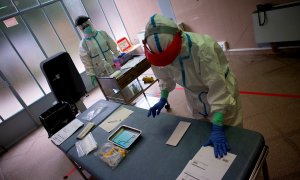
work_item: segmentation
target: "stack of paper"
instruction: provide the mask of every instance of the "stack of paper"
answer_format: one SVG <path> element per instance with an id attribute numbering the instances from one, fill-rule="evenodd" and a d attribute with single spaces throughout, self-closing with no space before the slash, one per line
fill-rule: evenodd
<path id="1" fill-rule="evenodd" d="M 138 63 L 145 59 L 145 56 L 143 55 L 135 57 L 134 58 L 130 60 L 120 68 L 122 69 L 120 70 L 125 69 L 135 67 Z"/>
<path id="2" fill-rule="evenodd" d="M 56 145 L 60 145 L 62 143 L 68 138 L 78 129 L 82 126 L 84 125 L 80 120 L 76 119 L 75 119 L 72 121 L 56 133 L 51 137 L 51 139 Z"/>
<path id="3" fill-rule="evenodd" d="M 181 173 L 177 178 L 177 180 L 196 180 L 194 179 L 203 180 L 221 180 L 222 178 L 225 174 L 234 160 L 236 156 L 236 155 L 230 153 L 226 153 L 228 154 L 222 158 L 215 158 L 214 154 L 214 150 L 213 147 L 208 146 L 206 147 L 201 147 L 201 148 L 197 153 L 192 160 L 190 160 Z"/>

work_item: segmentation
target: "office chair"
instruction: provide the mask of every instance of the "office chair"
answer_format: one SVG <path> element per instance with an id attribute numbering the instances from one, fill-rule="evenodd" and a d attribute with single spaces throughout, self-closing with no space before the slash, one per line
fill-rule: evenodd
<path id="1" fill-rule="evenodd" d="M 40 120 L 42 124 L 45 128 L 50 138 L 54 133 L 58 131 L 72 120 L 74 119 L 79 110 L 83 111 L 86 110 L 82 106 L 78 107 L 78 104 L 83 104 L 81 98 L 86 94 L 86 90 L 83 82 L 80 75 L 73 62 L 70 56 L 67 52 L 61 52 L 47 59 L 40 64 L 41 69 L 44 74 L 51 89 L 58 103 L 40 115 Z"/>
<path id="2" fill-rule="evenodd" d="M 55 96 L 58 102 L 64 101 L 69 103 L 74 106 L 86 93 L 86 89 L 81 77 L 72 60 L 70 56 L 67 52 L 61 52 L 47 59 L 40 64 L 41 69 L 45 76 L 51 89 Z"/>
<path id="3" fill-rule="evenodd" d="M 82 97 L 86 95 L 86 89 L 81 77 L 72 60 L 70 56 L 67 52 L 61 52 L 47 59 L 40 64 L 41 69 L 44 74 L 51 89 L 58 103 L 39 116 L 40 120 L 45 129 L 48 133 L 49 138 L 66 125 L 73 120 L 74 120 L 79 110 L 82 112 L 86 109 L 81 99 Z M 76 167 L 83 178 L 87 180 L 86 176 L 82 172 L 82 168 L 74 162 L 70 160 Z"/>

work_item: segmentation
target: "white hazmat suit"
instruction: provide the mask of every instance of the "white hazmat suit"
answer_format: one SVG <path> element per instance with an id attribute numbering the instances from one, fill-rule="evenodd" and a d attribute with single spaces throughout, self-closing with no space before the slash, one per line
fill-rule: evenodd
<path id="1" fill-rule="evenodd" d="M 105 31 L 96 31 L 93 36 L 87 38 L 83 38 L 80 43 L 79 53 L 81 60 L 83 63 L 85 67 L 86 72 L 88 76 L 103 76 L 105 71 L 104 66 L 102 59 L 105 59 L 109 64 L 113 65 L 114 63 L 113 61 L 115 57 L 119 56 L 119 52 L 118 52 L 116 43 L 113 40 Z"/>
<path id="2" fill-rule="evenodd" d="M 221 48 L 215 40 L 206 35 L 200 35 L 195 33 L 182 31 L 181 35 L 182 39 L 181 51 L 174 61 L 169 65 L 160 67 L 152 65 L 152 69 L 155 75 L 159 80 L 160 89 L 169 92 L 173 91 L 175 89 L 176 83 L 184 87 L 184 89 L 188 105 L 188 108 L 196 118 L 205 116 L 209 116 L 215 112 L 219 112 L 224 115 L 223 124 L 238 126 L 242 126 L 242 116 L 236 79 L 233 74 L 229 69 L 228 62 Z M 151 50 L 156 53 L 164 50 L 170 43 L 173 39 L 173 35 L 164 33 L 160 33 L 155 36 L 153 35 L 146 37 L 147 43 Z M 154 15 L 146 26 L 146 33 L 154 27 L 164 26 L 176 28 L 179 28 L 176 23 L 160 15 Z"/>

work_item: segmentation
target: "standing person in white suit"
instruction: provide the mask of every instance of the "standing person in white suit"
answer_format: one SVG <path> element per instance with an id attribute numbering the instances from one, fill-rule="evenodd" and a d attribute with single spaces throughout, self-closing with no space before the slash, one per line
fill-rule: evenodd
<path id="1" fill-rule="evenodd" d="M 222 157 L 227 154 L 230 148 L 225 136 L 223 128 L 223 124 L 242 127 L 242 114 L 240 105 L 239 94 L 235 77 L 230 69 L 225 55 L 218 43 L 209 36 L 183 31 L 177 26 L 175 22 L 161 15 L 155 14 L 150 19 L 146 26 L 145 33 L 144 46 L 145 54 L 148 60 L 152 65 L 152 69 L 157 79 L 159 79 L 159 84 L 161 92 L 161 97 L 158 103 L 151 107 L 148 113 L 148 117 L 152 115 L 154 117 L 159 114 L 162 108 L 166 105 L 169 93 L 175 89 L 176 83 L 180 85 L 184 88 L 185 93 L 189 110 L 191 111 L 195 118 L 208 118 L 212 123 L 211 135 L 203 146 L 212 145 L 214 148 L 215 157 Z"/>
<path id="2" fill-rule="evenodd" d="M 91 21 L 89 17 L 85 16 L 78 16 L 75 21 L 75 25 L 81 30 L 84 36 L 80 43 L 79 49 L 79 53 L 81 60 L 84 65 L 87 75 L 91 77 L 91 81 L 94 86 L 96 85 L 96 76 L 105 76 L 104 60 L 112 66 L 113 66 L 114 62 L 113 63 L 114 58 L 119 56 L 119 52 L 117 48 L 117 44 L 115 42 L 105 31 L 99 30 L 95 30 Z"/>

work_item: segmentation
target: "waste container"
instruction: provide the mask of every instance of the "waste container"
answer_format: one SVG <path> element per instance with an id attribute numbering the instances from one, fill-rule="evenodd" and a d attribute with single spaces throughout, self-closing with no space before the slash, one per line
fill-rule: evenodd
<path id="1" fill-rule="evenodd" d="M 57 132 L 74 119 L 75 119 L 77 112 L 78 114 L 78 108 L 77 110 L 76 106 L 73 106 L 66 102 L 59 102 L 53 106 L 39 116 L 42 126 L 43 125 L 47 132 L 49 138 Z"/>

